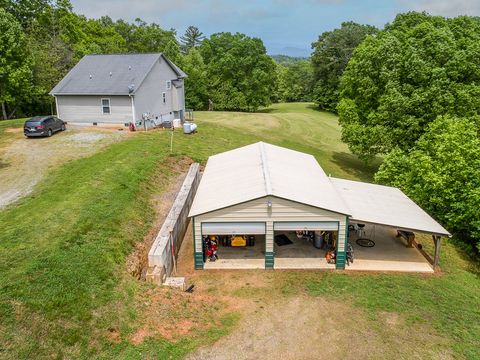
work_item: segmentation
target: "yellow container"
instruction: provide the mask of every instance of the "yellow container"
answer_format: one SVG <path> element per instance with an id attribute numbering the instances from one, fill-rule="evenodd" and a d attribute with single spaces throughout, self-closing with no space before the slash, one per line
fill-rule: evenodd
<path id="1" fill-rule="evenodd" d="M 231 246 L 234 247 L 245 247 L 247 244 L 246 237 L 244 236 L 234 236 L 231 241 Z"/>

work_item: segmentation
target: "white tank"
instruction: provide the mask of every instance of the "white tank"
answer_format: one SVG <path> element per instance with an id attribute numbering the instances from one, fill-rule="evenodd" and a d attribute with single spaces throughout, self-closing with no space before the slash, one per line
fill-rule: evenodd
<path id="1" fill-rule="evenodd" d="M 173 122 L 173 127 L 176 128 L 180 128 L 182 126 L 181 121 L 181 119 L 174 119 Z"/>

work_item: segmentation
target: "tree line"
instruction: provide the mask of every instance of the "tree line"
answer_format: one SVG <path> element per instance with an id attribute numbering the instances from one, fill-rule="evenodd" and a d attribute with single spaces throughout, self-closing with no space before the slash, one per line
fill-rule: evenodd
<path id="1" fill-rule="evenodd" d="M 464 16 L 450 19 L 416 12 L 400 14 L 381 30 L 369 25 L 346 22 L 336 29 L 322 33 L 312 45 L 312 56 L 307 59 L 268 55 L 262 40 L 237 33 L 222 32 L 206 37 L 193 25 L 180 38 L 174 29 L 163 29 L 158 25 L 137 19 L 131 23 L 121 20 L 114 21 L 107 16 L 92 20 L 74 13 L 69 0 L 0 0 L 0 98 L 2 118 L 17 117 L 53 112 L 53 100 L 47 93 L 85 54 L 162 52 L 189 74 L 185 82 L 187 107 L 196 110 L 206 110 L 212 103 L 215 110 L 255 111 L 274 102 L 313 101 L 319 109 L 338 113 L 342 129 L 342 139 L 354 154 L 367 162 L 378 155 L 383 161 L 375 177 L 377 182 L 399 187 L 448 228 L 471 255 L 479 256 L 480 251 L 480 42 L 480 18 Z"/>

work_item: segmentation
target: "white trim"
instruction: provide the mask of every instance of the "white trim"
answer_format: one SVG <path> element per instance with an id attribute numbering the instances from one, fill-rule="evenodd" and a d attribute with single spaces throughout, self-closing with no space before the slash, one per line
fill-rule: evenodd
<path id="1" fill-rule="evenodd" d="M 110 115 L 112 114 L 111 107 L 111 103 L 110 98 L 101 98 L 101 107 L 102 115 Z M 108 108 L 109 112 L 107 113 L 104 112 L 104 108 L 105 106 L 103 104 L 103 100 L 108 100 Z"/>
<path id="2" fill-rule="evenodd" d="M 274 222 L 274 231 L 294 231 L 298 230 L 317 231 L 338 231 L 339 225 L 338 221 L 289 221 L 287 222 Z"/>
<path id="3" fill-rule="evenodd" d="M 266 226 L 265 222 L 201 222 L 201 229 L 202 235 L 262 235 L 266 234 Z"/>
<path id="4" fill-rule="evenodd" d="M 58 103 L 58 101 L 57 96 L 54 96 L 55 100 L 56 109 L 55 114 L 56 112 L 57 117 L 61 119 L 59 112 Z"/>

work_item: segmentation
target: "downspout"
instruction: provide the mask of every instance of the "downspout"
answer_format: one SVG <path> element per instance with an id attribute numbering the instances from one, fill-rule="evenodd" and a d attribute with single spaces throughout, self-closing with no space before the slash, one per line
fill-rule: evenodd
<path id="1" fill-rule="evenodd" d="M 134 97 L 134 95 L 130 94 L 129 94 L 129 96 L 131 99 L 132 116 L 132 122 L 135 126 L 136 124 L 135 118 L 136 120 L 135 114 Z"/>

